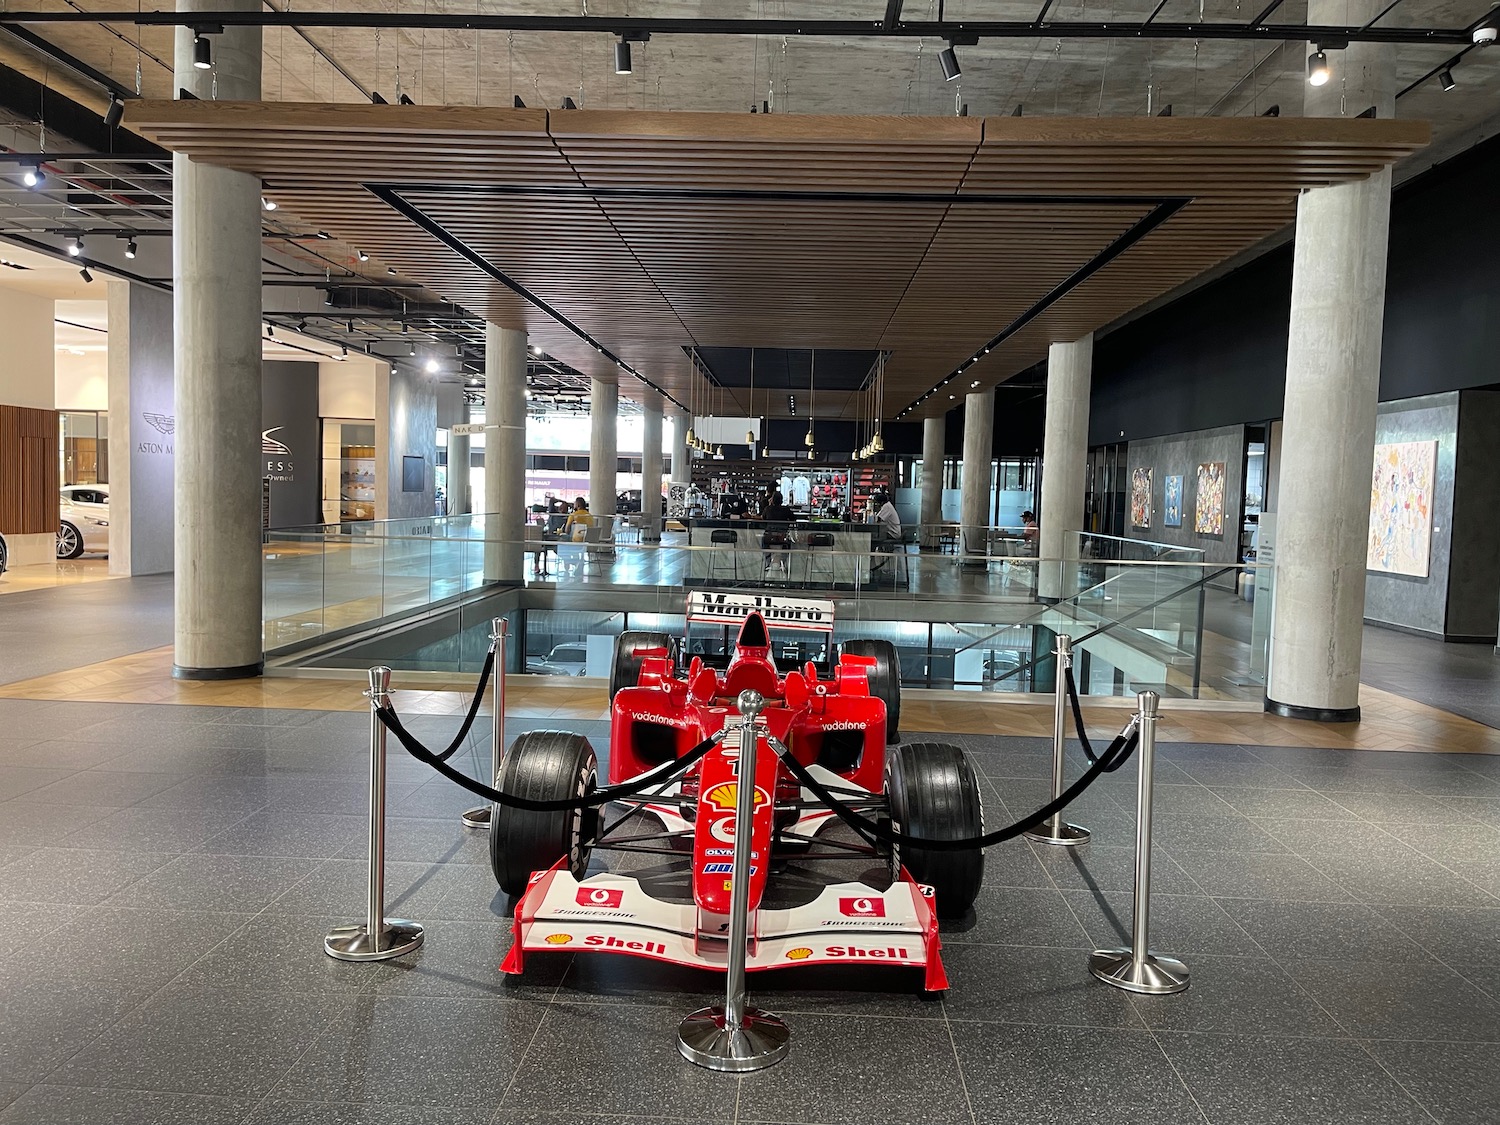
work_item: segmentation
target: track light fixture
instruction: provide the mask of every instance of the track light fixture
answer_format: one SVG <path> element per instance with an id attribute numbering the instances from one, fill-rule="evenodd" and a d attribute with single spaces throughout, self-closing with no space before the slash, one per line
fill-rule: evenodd
<path id="1" fill-rule="evenodd" d="M 262 195 L 261 202 L 262 209 L 269 212 L 277 210 L 277 203 Z"/>
<path id="2" fill-rule="evenodd" d="M 196 32 L 193 43 L 193 64 L 195 68 L 202 70 L 211 69 L 213 65 L 211 41 L 201 32 Z"/>
<path id="3" fill-rule="evenodd" d="M 44 183 L 45 177 L 39 164 L 24 166 L 21 178 L 23 185 L 31 190 L 36 190 Z"/>
<path id="4" fill-rule="evenodd" d="M 1438 76 L 1441 88 L 1444 92 L 1452 91 L 1457 85 L 1450 68 L 1445 67 L 1440 71 Z"/>
<path id="5" fill-rule="evenodd" d="M 106 129 L 116 129 L 122 121 L 125 106 L 123 99 L 116 93 L 111 92 L 109 103 L 103 118 Z"/>
<path id="6" fill-rule="evenodd" d="M 137 257 L 138 247 L 135 237 L 130 237 L 127 241 L 126 249 L 124 255 L 128 260 L 133 260 Z"/>
<path id="7" fill-rule="evenodd" d="M 415 358 L 417 354 L 417 349 L 414 343 L 409 346 L 409 353 L 410 357 Z"/>
<path id="8" fill-rule="evenodd" d="M 85 283 L 91 283 L 94 279 L 87 267 L 80 268 L 80 276 Z"/>
<path id="9" fill-rule="evenodd" d="M 361 250 L 356 252 L 357 259 L 361 262 L 367 262 L 369 259 L 369 254 Z"/>
<path id="10" fill-rule="evenodd" d="M 1321 87 L 1328 82 L 1331 74 L 1326 53 L 1320 49 L 1314 52 L 1309 56 L 1307 66 L 1307 82 L 1314 87 Z"/>
<path id="11" fill-rule="evenodd" d="M 267 338 L 272 339 L 276 338 L 275 337 L 274 325 L 267 324 L 266 331 Z"/>
<path id="12" fill-rule="evenodd" d="M 432 374 L 437 373 L 440 368 L 440 364 L 436 358 L 429 358 L 425 363 L 424 367 L 427 373 Z"/>
<path id="13" fill-rule="evenodd" d="M 961 76 L 962 70 L 955 53 L 954 47 L 950 44 L 939 53 L 939 62 L 945 81 L 954 81 Z"/>
<path id="14" fill-rule="evenodd" d="M 82 256 L 84 249 L 84 244 L 82 236 L 74 235 L 67 246 L 67 253 L 72 257 L 78 257 Z"/>
<path id="15" fill-rule="evenodd" d="M 614 44 L 614 52 L 615 74 L 620 75 L 627 75 L 632 73 L 632 63 L 630 43 L 623 38 Z"/>

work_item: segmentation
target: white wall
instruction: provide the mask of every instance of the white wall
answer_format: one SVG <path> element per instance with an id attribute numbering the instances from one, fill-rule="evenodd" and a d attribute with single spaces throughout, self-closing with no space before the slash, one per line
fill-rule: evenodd
<path id="1" fill-rule="evenodd" d="M 319 363 L 319 416 L 326 418 L 372 419 L 376 416 L 376 364 L 352 357 L 346 362 L 328 361 Z"/>
<path id="2" fill-rule="evenodd" d="M 54 323 L 55 365 L 55 406 L 60 411 L 104 411 L 108 409 L 109 390 L 108 381 L 107 300 L 56 300 L 54 308 L 55 320 L 69 323 Z"/>
<path id="3" fill-rule="evenodd" d="M 55 404 L 55 379 L 54 302 L 52 298 L 35 296 L 0 287 L 0 340 L 4 349 L 0 356 L 0 404 L 53 410 Z"/>

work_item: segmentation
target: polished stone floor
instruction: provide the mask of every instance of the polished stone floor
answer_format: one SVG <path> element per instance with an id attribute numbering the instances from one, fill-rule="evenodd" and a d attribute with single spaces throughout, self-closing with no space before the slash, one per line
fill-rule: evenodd
<path id="1" fill-rule="evenodd" d="M 1102 781 L 1073 811 L 1096 840 L 1078 853 L 1015 842 L 992 849 L 977 911 L 943 934 L 952 987 L 942 1000 L 923 999 L 901 973 L 754 979 L 755 1000 L 785 1015 L 793 1030 L 791 1057 L 775 1069 L 738 1078 L 686 1065 L 674 1051 L 676 1022 L 714 992 L 715 978 L 587 955 L 538 958 L 518 982 L 495 971 L 508 946 L 507 908 L 488 871 L 486 840 L 457 824 L 467 796 L 405 757 L 391 762 L 389 910 L 427 925 L 428 943 L 416 954 L 388 964 L 339 964 L 320 951 L 325 930 L 362 915 L 367 722 L 360 713 L 0 699 L 0 944 L 0 1124 L 293 1122 L 371 1125 L 707 1122 L 1240 1125 L 1494 1122 L 1500 1097 L 1500 757 L 1165 743 L 1159 759 L 1153 945 L 1188 961 L 1194 984 L 1179 997 L 1128 997 L 1089 979 L 1087 950 L 1117 943 L 1129 925 L 1134 770 Z M 1037 806 L 1046 795 L 1047 748 L 1037 739 L 955 735 L 983 770 L 989 827 Z M 453 718 L 412 719 L 428 742 L 446 741 Z M 575 724 L 603 749 L 604 723 Z M 546 719 L 509 723 L 509 736 Z"/>

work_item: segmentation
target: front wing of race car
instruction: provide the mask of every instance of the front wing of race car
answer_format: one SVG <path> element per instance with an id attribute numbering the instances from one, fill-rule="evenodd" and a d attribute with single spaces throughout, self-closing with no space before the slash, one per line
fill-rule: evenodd
<path id="1" fill-rule="evenodd" d="M 595 951 L 625 954 L 692 967 L 723 970 L 727 963 L 727 942 L 699 934 L 699 912 L 694 905 L 666 903 L 649 895 L 634 877 L 602 873 L 578 882 L 562 863 L 536 875 L 515 909 L 514 943 L 500 970 L 520 974 L 527 952 Z M 942 991 L 948 986 L 941 960 L 937 920 L 930 903 L 930 890 L 912 881 L 903 869 L 902 876 L 883 892 L 856 882 L 828 885 L 812 903 L 787 909 L 762 908 L 752 913 L 746 970 L 754 971 L 813 964 L 877 964 L 923 968 L 925 991 Z"/>

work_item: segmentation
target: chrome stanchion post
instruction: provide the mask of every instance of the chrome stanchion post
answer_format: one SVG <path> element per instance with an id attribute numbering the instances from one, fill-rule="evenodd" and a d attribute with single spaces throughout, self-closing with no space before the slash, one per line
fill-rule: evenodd
<path id="1" fill-rule="evenodd" d="M 740 729 L 727 972 L 725 1006 L 709 1006 L 689 1014 L 679 1027 L 679 1051 L 689 1061 L 709 1069 L 734 1072 L 756 1071 L 779 1062 L 787 1053 L 790 1034 L 787 1024 L 775 1015 L 747 1006 L 745 983 L 747 948 L 752 825 L 756 791 L 757 721 L 765 702 L 760 693 L 747 690 L 739 694 L 737 707 L 744 720 Z"/>
<path id="2" fill-rule="evenodd" d="M 1058 634 L 1055 655 L 1056 669 L 1053 750 L 1052 800 L 1058 798 L 1064 790 L 1065 745 L 1069 702 L 1067 697 L 1066 674 L 1072 664 L 1072 641 L 1068 634 Z M 1061 810 L 1040 826 L 1023 834 L 1025 838 L 1034 842 L 1066 846 L 1077 846 L 1088 842 L 1092 835 L 1086 828 L 1066 822 Z"/>
<path id="3" fill-rule="evenodd" d="M 377 712 L 389 703 L 391 668 L 380 666 L 369 670 L 370 689 L 364 694 L 371 700 L 370 727 L 371 755 L 370 774 L 369 870 L 366 919 L 364 923 L 335 927 L 325 938 L 324 951 L 334 958 L 351 961 L 383 960 L 404 954 L 421 946 L 424 935 L 422 926 L 414 921 L 384 918 L 385 814 L 386 777 L 385 772 L 386 730 Z"/>
<path id="4" fill-rule="evenodd" d="M 493 714 L 491 745 L 492 755 L 491 784 L 496 782 L 504 744 L 505 694 L 506 689 L 505 674 L 507 653 L 508 621 L 504 618 L 497 617 L 492 619 L 492 631 L 490 635 L 491 649 L 495 656 L 493 673 Z M 489 805 L 469 809 L 460 816 L 465 827 L 487 831 L 491 825 L 492 809 Z"/>
<path id="5" fill-rule="evenodd" d="M 1094 950 L 1089 959 L 1090 972 L 1105 983 L 1133 992 L 1149 994 L 1179 993 L 1189 987 L 1189 971 L 1179 959 L 1149 952 L 1149 924 L 1154 756 L 1159 697 L 1154 691 L 1139 692 L 1139 717 L 1137 837 L 1133 910 L 1132 949 Z"/>

